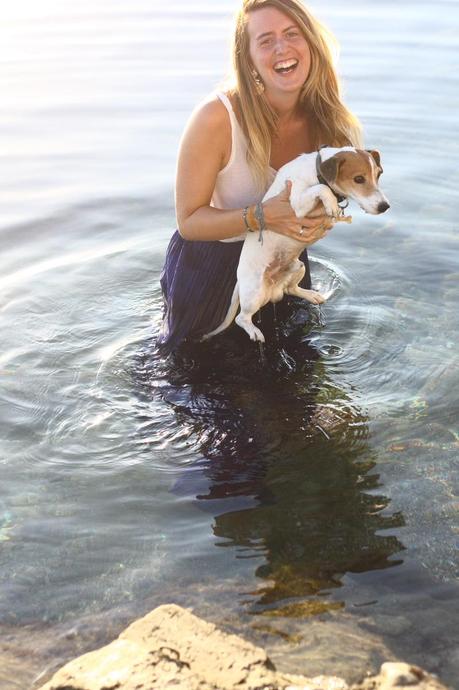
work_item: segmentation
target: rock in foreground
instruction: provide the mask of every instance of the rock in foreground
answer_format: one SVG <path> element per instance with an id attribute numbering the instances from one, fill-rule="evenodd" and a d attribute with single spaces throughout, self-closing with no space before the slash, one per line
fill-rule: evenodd
<path id="1" fill-rule="evenodd" d="M 61 668 L 40 690 L 166 690 L 170 688 L 177 690 L 267 690 L 349 690 L 346 682 L 339 678 L 324 676 L 312 679 L 278 673 L 264 651 L 239 637 L 227 634 L 177 605 L 166 605 L 159 607 L 124 630 L 117 640 L 106 646 L 77 658 Z M 377 677 L 367 679 L 357 686 L 352 686 L 356 690 L 396 690 L 408 687 L 413 690 L 446 690 L 440 682 L 420 669 L 406 664 L 385 663 Z"/>

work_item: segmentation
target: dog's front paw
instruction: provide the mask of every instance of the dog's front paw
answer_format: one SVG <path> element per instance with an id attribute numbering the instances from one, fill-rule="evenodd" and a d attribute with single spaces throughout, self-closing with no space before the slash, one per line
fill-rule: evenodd
<path id="1" fill-rule="evenodd" d="M 320 189 L 318 196 L 322 202 L 326 215 L 332 218 L 337 218 L 340 214 L 340 208 L 337 199 L 332 191 L 327 187 L 321 185 L 319 189 Z"/>
<path id="2" fill-rule="evenodd" d="M 333 203 L 328 203 L 324 204 L 325 211 L 326 215 L 335 220 L 340 216 L 341 212 L 341 210 L 337 202 Z"/>

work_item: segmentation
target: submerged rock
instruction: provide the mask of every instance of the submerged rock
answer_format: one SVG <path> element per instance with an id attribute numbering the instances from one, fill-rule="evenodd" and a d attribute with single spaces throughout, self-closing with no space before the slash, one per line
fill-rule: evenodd
<path id="1" fill-rule="evenodd" d="M 177 690 L 246 690 L 350 690 L 345 680 L 331 676 L 320 676 L 312 679 L 279 673 L 263 650 L 237 636 L 224 633 L 215 626 L 200 619 L 187 610 L 175 605 L 165 605 L 157 608 L 125 629 L 115 641 L 106 646 L 77 658 L 61 668 L 40 690 L 166 690 L 171 687 Z M 418 668 L 407 664 L 385 663 L 377 677 L 367 679 L 354 690 L 394 690 L 408 686 L 414 690 L 446 690 L 439 681 Z"/>
<path id="2" fill-rule="evenodd" d="M 352 690 L 402 690 L 402 688 L 411 688 L 414 690 L 444 690 L 445 686 L 436 678 L 418 667 L 409 664 L 397 662 L 386 662 L 381 667 L 380 672 L 377 676 L 367 679 L 360 684 L 353 686 Z"/>

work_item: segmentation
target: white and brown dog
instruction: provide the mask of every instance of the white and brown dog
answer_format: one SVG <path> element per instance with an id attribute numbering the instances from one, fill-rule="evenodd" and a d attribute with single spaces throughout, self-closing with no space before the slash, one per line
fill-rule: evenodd
<path id="1" fill-rule="evenodd" d="M 285 165 L 279 170 L 273 183 L 263 198 L 263 202 L 281 192 L 288 180 L 292 180 L 290 203 L 297 217 L 302 218 L 310 213 L 318 201 L 322 202 L 326 214 L 336 220 L 351 221 L 350 217 L 343 217 L 339 199 L 354 199 L 366 213 L 377 214 L 385 212 L 390 206 L 377 184 L 382 171 L 379 152 L 360 150 L 350 147 L 338 148 L 324 147 L 318 152 L 302 155 Z M 210 338 L 226 329 L 236 317 L 236 323 L 247 332 L 252 340 L 265 342 L 264 334 L 252 322 L 253 315 L 268 302 L 278 302 L 287 294 L 303 298 L 312 303 L 319 304 L 326 300 L 319 292 L 302 288 L 298 285 L 305 274 L 305 267 L 299 256 L 305 247 L 304 243 L 266 229 L 263 233 L 263 242 L 259 242 L 258 233 L 248 233 L 241 252 L 237 273 L 237 281 L 227 315 L 221 325 L 203 337 Z M 240 313 L 236 315 L 240 303 Z"/>

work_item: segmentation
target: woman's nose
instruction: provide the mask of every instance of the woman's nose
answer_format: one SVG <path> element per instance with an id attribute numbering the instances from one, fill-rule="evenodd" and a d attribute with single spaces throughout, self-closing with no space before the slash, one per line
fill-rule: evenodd
<path id="1" fill-rule="evenodd" d="M 285 47 L 285 41 L 283 37 L 280 37 L 276 40 L 275 45 L 275 52 L 282 53 Z"/>

